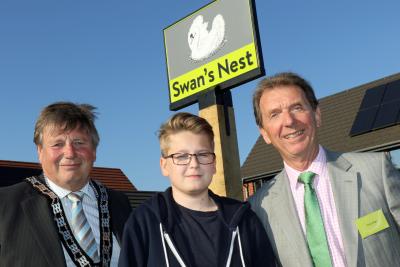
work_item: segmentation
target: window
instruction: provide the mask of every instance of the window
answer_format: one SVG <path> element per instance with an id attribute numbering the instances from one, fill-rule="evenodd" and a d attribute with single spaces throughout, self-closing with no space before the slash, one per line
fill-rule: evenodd
<path id="1" fill-rule="evenodd" d="M 390 158 L 392 162 L 396 169 L 398 169 L 400 172 L 400 149 L 395 149 L 397 150 L 393 150 L 389 151 Z"/>
<path id="2" fill-rule="evenodd" d="M 276 172 L 263 177 L 252 180 L 243 181 L 243 185 L 242 188 L 244 192 L 243 191 L 245 200 L 246 199 L 254 194 L 259 189 L 260 189 L 265 182 L 275 177 L 275 175 L 279 172 Z"/>

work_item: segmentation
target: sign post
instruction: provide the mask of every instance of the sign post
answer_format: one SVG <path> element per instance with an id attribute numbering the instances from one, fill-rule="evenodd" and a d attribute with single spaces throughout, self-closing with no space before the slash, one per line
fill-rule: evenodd
<path id="1" fill-rule="evenodd" d="M 240 164 L 237 141 L 235 120 L 230 89 L 264 75 L 264 70 L 259 42 L 254 0 L 219 0 L 211 3 L 164 29 L 164 38 L 169 88 L 170 110 L 177 110 L 197 102 L 199 103 L 199 116 L 203 117 L 212 125 L 215 135 L 215 150 L 217 157 L 217 172 L 210 187 L 216 194 L 242 199 L 242 193 L 240 175 Z"/>
<path id="2" fill-rule="evenodd" d="M 234 112 L 232 101 L 231 93 L 229 90 L 222 93 L 213 90 L 199 96 L 199 116 L 203 117 L 212 125 L 215 136 L 214 136 L 216 159 L 217 157 L 216 164 L 217 170 L 210 185 L 210 189 L 216 194 L 235 198 L 242 199 L 242 187 L 240 177 L 240 163 Z"/>

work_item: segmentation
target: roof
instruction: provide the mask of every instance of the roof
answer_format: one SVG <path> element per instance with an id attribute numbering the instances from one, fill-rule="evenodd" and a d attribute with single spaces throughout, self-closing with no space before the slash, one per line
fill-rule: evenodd
<path id="1" fill-rule="evenodd" d="M 363 98 L 366 90 L 394 81 L 400 80 L 400 73 L 398 73 L 387 77 L 323 98 L 319 100 L 322 117 L 322 125 L 319 129 L 318 136 L 319 142 L 325 147 L 331 150 L 344 152 L 353 151 L 372 151 L 381 150 L 395 146 L 400 145 L 400 125 L 395 125 L 352 137 L 349 134 Z M 248 179 L 261 177 L 267 174 L 275 173 L 283 168 L 283 163 L 279 154 L 272 145 L 267 145 L 264 141 L 260 135 L 241 168 L 241 175 L 242 179 Z"/>
<path id="2" fill-rule="evenodd" d="M 157 193 L 156 191 L 136 191 L 132 192 L 122 192 L 126 194 L 129 200 L 130 204 L 133 209 L 137 208 L 138 206 Z"/>
<path id="3" fill-rule="evenodd" d="M 41 165 L 38 163 L 0 160 L 0 186 L 5 186 L 14 184 L 21 181 L 25 178 L 33 175 L 37 175 L 42 172 Z M 99 181 L 106 186 L 112 189 L 120 191 L 129 192 L 137 191 L 134 185 L 130 182 L 128 178 L 120 169 L 116 168 L 93 167 L 90 175 L 95 180 Z"/>

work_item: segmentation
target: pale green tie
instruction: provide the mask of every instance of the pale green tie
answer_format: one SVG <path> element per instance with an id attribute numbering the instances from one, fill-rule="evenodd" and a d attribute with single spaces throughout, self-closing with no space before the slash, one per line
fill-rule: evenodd
<path id="1" fill-rule="evenodd" d="M 312 186 L 313 180 L 316 173 L 310 172 L 304 172 L 299 175 L 298 181 L 304 184 L 304 205 L 305 211 L 306 231 L 306 235 L 309 248 L 311 256 L 316 267 L 331 267 L 332 265 L 331 259 L 328 246 L 323 220 L 321 214 L 317 196 Z"/>

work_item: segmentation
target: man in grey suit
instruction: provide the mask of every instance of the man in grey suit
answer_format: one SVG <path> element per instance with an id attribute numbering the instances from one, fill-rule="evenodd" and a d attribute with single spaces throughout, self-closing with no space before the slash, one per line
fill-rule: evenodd
<path id="1" fill-rule="evenodd" d="M 295 73 L 281 73 L 261 81 L 253 96 L 254 115 L 261 134 L 267 144 L 272 144 L 279 152 L 284 162 L 284 169 L 275 177 L 264 184 L 250 200 L 252 207 L 261 220 L 265 227 L 277 258 L 282 266 L 400 266 L 400 175 L 383 153 L 340 153 L 332 152 L 319 145 L 316 133 L 321 124 L 321 113 L 313 90 L 309 83 Z"/>
<path id="2" fill-rule="evenodd" d="M 58 266 L 66 267 L 79 266 L 116 266 L 118 261 L 121 240 L 124 224 L 131 211 L 127 197 L 122 193 L 111 190 L 91 179 L 89 175 L 96 157 L 96 149 L 99 142 L 99 137 L 94 123 L 95 115 L 93 111 L 95 107 L 85 104 L 76 104 L 68 102 L 59 102 L 50 105 L 43 109 L 36 123 L 34 136 L 34 140 L 43 171 L 43 175 L 31 177 L 18 184 L 0 189 L 0 266 L 26 267 L 31 266 L 49 267 Z"/>

